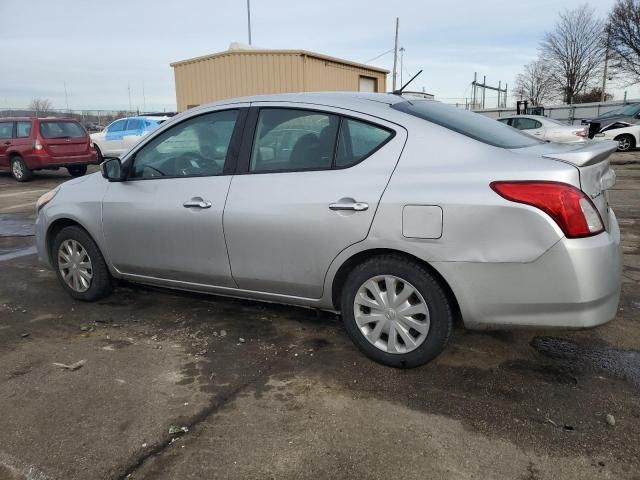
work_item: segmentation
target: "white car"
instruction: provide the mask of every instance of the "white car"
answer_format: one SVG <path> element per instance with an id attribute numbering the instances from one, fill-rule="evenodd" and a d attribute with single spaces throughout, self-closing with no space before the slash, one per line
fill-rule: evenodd
<path id="1" fill-rule="evenodd" d="M 99 159 L 113 157 L 118 157 L 126 152 L 137 143 L 142 138 L 155 129 L 162 123 L 171 117 L 168 116 L 135 116 L 116 120 L 107 126 L 103 131 L 91 134 L 90 136 L 94 144 Z"/>
<path id="2" fill-rule="evenodd" d="M 501 122 L 511 126 L 543 140 L 556 143 L 573 143 L 585 141 L 588 137 L 588 127 L 569 125 L 547 117 L 536 115 L 516 115 L 497 119 Z"/>
<path id="3" fill-rule="evenodd" d="M 594 136 L 594 140 L 614 140 L 618 142 L 618 150 L 623 152 L 631 150 L 640 144 L 640 124 L 634 124 L 618 121 L 607 126 Z"/>

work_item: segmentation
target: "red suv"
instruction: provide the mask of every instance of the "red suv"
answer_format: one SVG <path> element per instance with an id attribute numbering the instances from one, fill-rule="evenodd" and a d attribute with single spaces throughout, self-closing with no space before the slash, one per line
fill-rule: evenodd
<path id="1" fill-rule="evenodd" d="M 57 118 L 0 118 L 0 170 L 10 170 L 14 178 L 20 182 L 28 181 L 32 176 L 32 170 L 66 168 L 73 177 L 85 175 L 88 164 L 99 164 L 93 143 L 84 128 L 75 119 Z"/>

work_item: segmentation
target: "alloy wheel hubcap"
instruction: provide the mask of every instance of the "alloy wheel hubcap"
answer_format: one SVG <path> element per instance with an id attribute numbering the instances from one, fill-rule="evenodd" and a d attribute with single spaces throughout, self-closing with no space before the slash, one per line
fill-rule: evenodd
<path id="1" fill-rule="evenodd" d="M 629 149 L 630 145 L 630 143 L 629 139 L 625 138 L 624 138 L 619 141 L 619 149 L 621 150 L 625 150 Z"/>
<path id="2" fill-rule="evenodd" d="M 16 178 L 22 178 L 23 174 L 23 170 L 21 162 L 17 161 L 13 161 L 13 173 Z"/>
<path id="3" fill-rule="evenodd" d="M 93 272 L 91 260 L 85 248 L 78 242 L 72 239 L 68 239 L 61 244 L 58 251 L 58 267 L 64 281 L 73 290 L 80 293 L 87 291 L 89 289 L 93 275 Z"/>
<path id="4" fill-rule="evenodd" d="M 426 301 L 415 287 L 401 278 L 390 275 L 380 275 L 372 278 L 363 283 L 357 292 L 354 301 L 354 317 L 359 330 L 368 341 L 382 351 L 393 354 L 401 354 L 411 352 L 420 346 L 426 340 L 430 326 L 430 318 L 429 311 Z"/>

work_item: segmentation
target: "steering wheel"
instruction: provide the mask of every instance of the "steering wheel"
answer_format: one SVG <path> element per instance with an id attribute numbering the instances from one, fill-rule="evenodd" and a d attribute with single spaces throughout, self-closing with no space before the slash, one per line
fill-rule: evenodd
<path id="1" fill-rule="evenodd" d="M 210 161 L 197 152 L 186 152 L 177 157 L 174 162 L 175 169 L 183 175 L 188 175 L 189 173 L 193 173 L 194 169 L 199 171 L 203 169 L 203 166 L 210 162 Z"/>

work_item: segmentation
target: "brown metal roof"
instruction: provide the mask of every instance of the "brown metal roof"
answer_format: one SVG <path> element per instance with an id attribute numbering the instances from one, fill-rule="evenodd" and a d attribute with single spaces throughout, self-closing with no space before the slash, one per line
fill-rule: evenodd
<path id="1" fill-rule="evenodd" d="M 368 65 L 321 54 L 304 50 L 289 50 L 267 49 L 233 49 L 225 51 L 174 62 L 169 65 L 173 67 L 222 57 L 230 55 L 271 54 L 296 55 L 306 56 L 341 64 L 348 65 L 381 73 L 388 74 L 389 70 L 384 69 Z"/>

